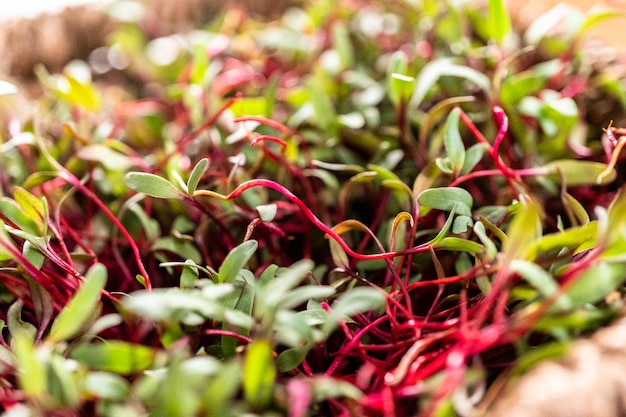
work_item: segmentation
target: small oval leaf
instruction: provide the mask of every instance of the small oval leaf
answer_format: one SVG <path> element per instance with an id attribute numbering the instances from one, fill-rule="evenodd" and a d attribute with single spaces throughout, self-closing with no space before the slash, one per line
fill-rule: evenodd
<path id="1" fill-rule="evenodd" d="M 159 176 L 153 174 L 140 172 L 130 172 L 125 177 L 125 183 L 127 187 L 134 190 L 156 198 L 171 199 L 182 199 L 184 195 L 171 183 L 167 180 Z"/>
<path id="2" fill-rule="evenodd" d="M 473 199 L 470 193 L 464 189 L 455 187 L 442 187 L 440 188 L 433 188 L 423 191 L 418 197 L 418 201 L 421 206 L 446 211 L 451 211 L 454 207 L 456 214 L 471 216 L 471 208 L 473 204 Z"/>
<path id="3" fill-rule="evenodd" d="M 187 191 L 189 196 L 193 196 L 196 189 L 201 178 L 207 167 L 209 162 L 207 158 L 203 158 L 195 165 L 188 179 L 187 184 Z"/>

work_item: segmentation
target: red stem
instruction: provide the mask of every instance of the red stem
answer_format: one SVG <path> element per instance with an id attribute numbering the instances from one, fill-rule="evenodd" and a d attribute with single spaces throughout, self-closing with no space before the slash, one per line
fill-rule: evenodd
<path id="1" fill-rule="evenodd" d="M 317 227 L 337 242 L 346 253 L 355 258 L 361 260 L 375 260 L 386 259 L 408 254 L 421 253 L 429 250 L 430 244 L 425 243 L 402 251 L 392 251 L 373 254 L 364 254 L 358 253 L 351 249 L 341 237 L 341 236 L 326 225 L 295 195 L 285 187 L 271 180 L 263 179 L 254 179 L 245 182 L 236 187 L 231 193 L 224 195 L 208 190 L 199 190 L 193 195 L 198 196 L 202 195 L 214 197 L 224 201 L 227 201 L 238 197 L 246 190 L 257 187 L 263 187 L 273 189 L 279 192 L 285 197 L 298 206 L 309 220 Z"/>

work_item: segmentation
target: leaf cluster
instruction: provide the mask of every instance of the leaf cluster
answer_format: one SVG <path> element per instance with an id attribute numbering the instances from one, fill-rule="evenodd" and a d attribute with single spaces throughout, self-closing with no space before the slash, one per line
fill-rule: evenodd
<path id="1" fill-rule="evenodd" d="M 12 83 L 0 81 L 0 299 L 3 336 L 0 340 L 0 374 L 6 395 L 0 401 L 7 414 L 116 416 L 331 415 L 468 415 L 506 360 L 525 366 L 527 357 L 543 357 L 614 318 L 622 310 L 626 264 L 626 193 L 620 153 L 626 139 L 618 118 L 626 102 L 620 78 L 584 47 L 585 30 L 616 12 L 585 15 L 554 9 L 525 29 L 512 23 L 502 0 L 490 0 L 486 9 L 463 1 L 373 1 L 359 7 L 352 1 L 315 1 L 290 10 L 279 21 L 259 22 L 240 9 L 226 10 L 198 30 L 151 39 L 141 22 L 123 21 L 110 39 L 107 57 L 125 65 L 108 81 L 86 62 L 72 62 L 61 75 L 37 70 L 44 95 L 27 101 Z M 591 102 L 601 95 L 612 107 L 609 116 Z M 564 34 L 545 30 L 563 20 L 573 23 Z"/>

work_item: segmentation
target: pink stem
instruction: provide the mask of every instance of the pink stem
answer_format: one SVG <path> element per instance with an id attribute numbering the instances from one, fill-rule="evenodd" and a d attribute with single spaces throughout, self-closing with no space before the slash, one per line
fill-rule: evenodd
<path id="1" fill-rule="evenodd" d="M 263 179 L 254 179 L 245 182 L 236 187 L 231 193 L 225 195 L 209 190 L 200 190 L 195 192 L 193 196 L 198 196 L 202 195 L 214 197 L 224 201 L 227 201 L 238 197 L 246 190 L 257 187 L 264 187 L 274 189 L 299 207 L 307 218 L 317 227 L 337 242 L 346 253 L 355 258 L 361 260 L 374 260 L 387 259 L 403 255 L 425 252 L 429 250 L 430 244 L 426 243 L 401 251 L 392 251 L 373 254 L 364 254 L 358 253 L 351 249 L 339 234 L 326 225 L 295 195 L 285 187 L 271 180 Z"/>

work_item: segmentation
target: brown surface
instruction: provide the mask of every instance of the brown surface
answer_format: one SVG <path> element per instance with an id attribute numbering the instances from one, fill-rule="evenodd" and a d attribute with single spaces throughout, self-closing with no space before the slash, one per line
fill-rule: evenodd
<path id="1" fill-rule="evenodd" d="M 33 67 L 38 63 L 43 63 L 50 72 L 58 72 L 73 59 L 86 58 L 91 51 L 105 43 L 106 37 L 114 27 L 114 21 L 100 10 L 99 5 L 70 6 L 58 15 L 43 14 L 36 17 L 19 19 L 1 23 L 0 28 L 0 73 L 15 76 L 32 76 Z M 161 36 L 174 32 L 189 30 L 200 23 L 205 22 L 222 7 L 228 3 L 243 3 L 251 13 L 273 16 L 281 12 L 292 0 L 144 0 L 148 5 L 148 12 L 142 24 L 151 37 Z"/>
<path id="2" fill-rule="evenodd" d="M 616 17 L 605 20 L 590 30 L 591 35 L 600 39 L 604 42 L 618 47 L 626 49 L 626 0 L 605 0 L 601 1 L 587 0 L 509 0 L 508 4 L 511 10 L 523 21 L 527 23 L 532 21 L 536 16 L 554 7 L 560 3 L 566 3 L 584 12 L 590 11 L 590 10 L 610 7 L 624 12 L 625 17 Z"/>
<path id="3" fill-rule="evenodd" d="M 599 330 L 591 338 L 575 341 L 563 359 L 556 361 L 546 361 L 536 366 L 515 383 L 511 384 L 501 393 L 489 393 L 497 399 L 486 411 L 476 414 L 482 417 L 620 417 L 626 415 L 626 319 L 621 319 L 611 326 Z"/>

